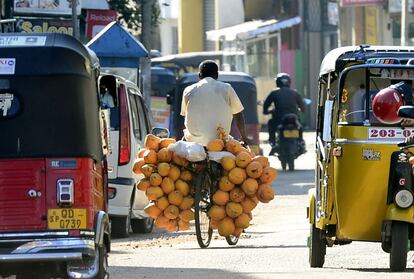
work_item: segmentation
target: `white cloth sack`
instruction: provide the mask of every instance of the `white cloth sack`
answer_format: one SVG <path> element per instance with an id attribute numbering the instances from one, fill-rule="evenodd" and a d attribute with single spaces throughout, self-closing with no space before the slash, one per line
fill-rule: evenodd
<path id="1" fill-rule="evenodd" d="M 234 159 L 237 157 L 230 152 L 226 151 L 214 152 L 216 151 L 208 151 L 208 155 L 209 159 L 217 162 L 220 163 L 222 158 L 225 157 L 232 157 Z"/>
<path id="2" fill-rule="evenodd" d="M 175 143 L 168 146 L 168 150 L 173 152 L 179 156 L 186 158 L 187 160 L 191 162 L 195 162 L 202 161 L 206 159 L 207 155 L 204 149 L 203 145 L 193 142 L 189 142 L 180 140 Z"/>

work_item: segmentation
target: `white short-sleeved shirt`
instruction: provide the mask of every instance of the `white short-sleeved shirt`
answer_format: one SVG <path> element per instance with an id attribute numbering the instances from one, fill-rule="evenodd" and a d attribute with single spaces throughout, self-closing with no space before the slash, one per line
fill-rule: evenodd
<path id="1" fill-rule="evenodd" d="M 230 84 L 218 81 L 210 77 L 206 77 L 195 84 L 189 86 L 184 90 L 181 109 L 181 115 L 185 117 L 185 126 L 184 135 L 186 140 L 199 143 L 205 145 L 211 140 L 217 138 L 217 128 L 219 125 L 224 128 L 228 135 L 230 132 L 233 115 L 243 111 L 244 108 L 236 93 Z"/>

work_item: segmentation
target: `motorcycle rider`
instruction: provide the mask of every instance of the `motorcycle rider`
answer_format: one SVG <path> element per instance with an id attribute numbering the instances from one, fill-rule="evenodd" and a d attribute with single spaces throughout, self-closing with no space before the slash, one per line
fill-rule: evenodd
<path id="1" fill-rule="evenodd" d="M 284 116 L 288 114 L 297 114 L 299 108 L 303 113 L 305 110 L 305 105 L 302 98 L 299 93 L 295 90 L 290 88 L 291 83 L 291 79 L 288 73 L 280 73 L 275 77 L 276 84 L 276 88 L 272 90 L 265 100 L 263 107 L 263 115 L 271 114 L 272 116 L 268 123 L 269 143 L 271 144 L 272 148 L 269 155 L 273 155 L 276 151 L 276 134 L 278 125 L 280 125 Z M 272 104 L 274 105 L 274 109 L 269 111 L 269 109 Z"/>

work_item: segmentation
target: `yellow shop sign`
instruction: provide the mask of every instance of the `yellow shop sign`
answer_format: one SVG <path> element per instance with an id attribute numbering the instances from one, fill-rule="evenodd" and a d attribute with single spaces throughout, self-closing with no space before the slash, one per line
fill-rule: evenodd
<path id="1" fill-rule="evenodd" d="M 41 33 L 61 33 L 71 35 L 73 35 L 73 28 L 70 23 L 70 21 L 48 20 L 19 20 L 18 23 L 18 28 L 20 32 L 29 33 L 34 33 L 32 32 Z"/>

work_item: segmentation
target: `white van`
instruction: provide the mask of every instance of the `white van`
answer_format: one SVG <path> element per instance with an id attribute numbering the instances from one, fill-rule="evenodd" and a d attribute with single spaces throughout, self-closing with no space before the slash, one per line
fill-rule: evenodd
<path id="1" fill-rule="evenodd" d="M 109 187 L 108 193 L 109 203 L 109 215 L 111 222 L 111 228 L 112 236 L 117 237 L 127 237 L 132 229 L 133 232 L 148 233 L 152 231 L 153 227 L 153 219 L 148 217 L 143 210 L 149 202 L 147 198 L 143 192 L 136 189 L 135 184 L 141 177 L 132 172 L 133 163 L 140 148 L 144 148 L 144 141 L 145 137 L 151 130 L 149 114 L 146 108 L 143 97 L 135 84 L 119 76 L 111 75 L 101 75 L 99 82 L 101 94 L 105 91 L 110 94 L 112 100 L 108 102 L 108 97 L 103 97 L 101 104 L 102 108 L 110 114 L 110 144 L 110 153 L 108 156 L 108 165 Z"/>

